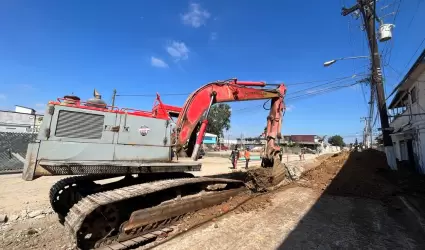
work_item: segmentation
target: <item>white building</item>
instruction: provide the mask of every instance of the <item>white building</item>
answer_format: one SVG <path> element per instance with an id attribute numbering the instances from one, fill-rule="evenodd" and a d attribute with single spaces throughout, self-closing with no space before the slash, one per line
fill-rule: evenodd
<path id="1" fill-rule="evenodd" d="M 0 132 L 28 133 L 37 132 L 41 124 L 44 115 L 35 114 L 35 109 L 28 108 L 21 106 L 16 106 L 14 111 L 0 111 Z"/>
<path id="2" fill-rule="evenodd" d="M 391 135 L 396 156 L 403 163 L 403 166 L 410 167 L 425 175 L 425 49 L 398 86 L 394 90 L 395 96 L 389 106 L 389 110 L 391 117 L 390 122 L 390 126 L 393 130 Z"/>
<path id="3" fill-rule="evenodd" d="M 16 105 L 15 106 L 15 112 L 18 113 L 33 114 L 37 113 L 36 112 L 34 109 L 22 106 Z"/>

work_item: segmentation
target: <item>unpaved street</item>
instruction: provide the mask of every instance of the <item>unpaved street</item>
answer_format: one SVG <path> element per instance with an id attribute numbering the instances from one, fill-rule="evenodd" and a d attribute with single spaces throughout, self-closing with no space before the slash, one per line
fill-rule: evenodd
<path id="1" fill-rule="evenodd" d="M 279 249 L 338 249 L 424 249 L 423 239 L 418 236 L 410 236 L 411 232 L 403 226 L 397 220 L 406 216 L 404 212 L 382 205 L 380 201 L 372 200 L 324 195 L 310 188 L 295 186 L 274 194 L 270 206 L 263 210 L 229 215 L 209 224 L 178 237 L 155 248 L 162 250 L 171 249 L 175 250 L 192 249 Z M 396 213 L 396 217 L 392 217 L 392 213 Z"/>
<path id="2" fill-rule="evenodd" d="M 390 183 L 380 172 L 386 172 L 383 166 L 384 156 L 378 152 L 365 152 L 349 155 L 345 153 L 327 159 L 318 167 L 304 175 L 301 180 L 277 191 L 266 195 L 270 197 L 270 205 L 262 209 L 251 210 L 247 212 L 241 212 L 237 210 L 199 228 L 183 234 L 157 247 L 157 249 L 263 249 L 425 249 L 425 230 L 418 222 L 420 218 L 416 217 L 408 207 L 404 206 L 397 193 L 403 194 L 399 187 Z"/>
<path id="3" fill-rule="evenodd" d="M 48 197 L 49 190 L 54 183 L 67 176 L 55 176 L 39 178 L 33 181 L 23 181 L 20 174 L 10 174 L 6 175 L 0 175 L 0 214 L 8 216 L 9 222 L 5 224 L 0 224 L 0 249 L 43 249 L 47 250 L 70 249 L 67 233 L 59 223 L 57 217 L 50 208 Z M 208 175 L 226 173 L 230 173 L 235 170 L 229 169 L 231 165 L 229 159 L 218 157 L 207 157 L 200 160 L 203 164 L 201 172 L 195 172 L 194 175 Z M 300 161 L 292 160 L 291 165 L 302 165 L 312 161 Z M 244 163 L 240 162 L 236 171 L 243 171 Z M 259 161 L 254 161 L 249 165 L 254 168 L 259 166 Z M 313 159 L 310 155 L 308 158 Z"/>
<path id="4" fill-rule="evenodd" d="M 255 249 L 340 249 L 425 249 L 425 233 L 409 209 L 405 207 L 397 196 L 398 188 L 390 183 L 380 174 L 379 167 L 370 167 L 381 165 L 379 154 L 366 155 L 342 153 L 334 156 L 319 157 L 320 165 L 311 161 L 293 163 L 298 164 L 308 163 L 305 169 L 315 166 L 304 174 L 300 180 L 271 192 L 256 197 L 227 213 L 228 207 L 236 198 L 226 203 L 191 214 L 187 221 L 180 224 L 177 231 L 178 235 L 170 234 L 170 239 L 155 247 L 155 249 Z M 44 249 L 48 250 L 71 249 L 66 232 L 58 222 L 55 214 L 47 214 L 38 219 L 34 218 L 14 221 L 0 227 L 0 249 Z M 47 192 L 56 177 L 50 177 L 49 181 L 39 182 L 19 182 L 17 177 L 9 176 L 10 180 L 2 176 L 1 189 L 2 201 L 1 208 L 10 211 L 18 211 L 26 207 L 32 210 L 36 207 L 43 208 L 48 205 Z M 204 161 L 209 174 L 219 170 L 232 171 L 224 168 L 225 158 L 221 164 L 212 165 L 211 161 L 221 162 L 207 157 Z M 185 232 L 185 228 L 189 228 L 211 214 L 216 215 L 223 215 L 194 229 Z M 33 202 L 24 203 L 28 201 L 38 201 L 35 207 Z M 377 156 L 378 160 L 369 159 Z M 138 249 L 146 249 L 147 245 Z"/>

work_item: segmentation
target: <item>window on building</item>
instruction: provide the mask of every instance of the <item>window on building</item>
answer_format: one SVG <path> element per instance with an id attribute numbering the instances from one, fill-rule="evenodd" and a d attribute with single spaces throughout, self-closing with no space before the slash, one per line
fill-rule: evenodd
<path id="1" fill-rule="evenodd" d="M 412 104 L 416 102 L 417 98 L 417 96 L 416 87 L 413 87 L 410 92 L 411 98 L 411 102 Z"/>

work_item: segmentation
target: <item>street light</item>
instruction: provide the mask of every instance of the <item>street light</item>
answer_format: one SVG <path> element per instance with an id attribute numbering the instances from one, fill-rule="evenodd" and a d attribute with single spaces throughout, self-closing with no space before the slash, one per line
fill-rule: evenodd
<path id="1" fill-rule="evenodd" d="M 340 60 L 354 59 L 365 58 L 370 58 L 370 56 L 357 56 L 353 57 L 347 57 L 339 58 L 324 62 L 324 67 L 327 67 L 331 65 Z"/>

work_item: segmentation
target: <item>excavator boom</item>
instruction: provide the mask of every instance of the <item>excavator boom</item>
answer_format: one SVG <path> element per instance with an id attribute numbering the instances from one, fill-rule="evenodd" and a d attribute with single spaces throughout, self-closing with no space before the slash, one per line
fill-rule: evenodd
<path id="1" fill-rule="evenodd" d="M 199 147 L 202 142 L 208 123 L 208 116 L 211 106 L 216 103 L 257 100 L 271 100 L 270 112 L 267 118 L 267 143 L 264 154 L 264 158 L 272 159 L 279 148 L 275 146 L 275 140 L 281 137 L 281 130 L 283 110 L 285 109 L 284 102 L 284 96 L 286 92 L 286 87 L 282 84 L 277 85 L 277 88 L 271 89 L 262 88 L 268 85 L 264 82 L 257 82 L 239 81 L 236 79 L 229 80 L 212 82 L 205 85 L 193 92 L 186 101 L 178 118 L 175 136 L 175 145 L 177 153 L 184 150 L 186 154 L 196 160 Z M 199 128 L 198 137 L 197 134 Z"/>

